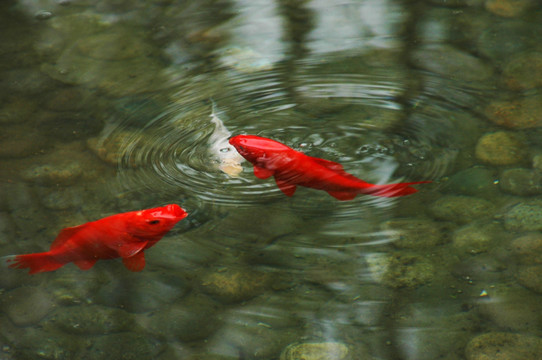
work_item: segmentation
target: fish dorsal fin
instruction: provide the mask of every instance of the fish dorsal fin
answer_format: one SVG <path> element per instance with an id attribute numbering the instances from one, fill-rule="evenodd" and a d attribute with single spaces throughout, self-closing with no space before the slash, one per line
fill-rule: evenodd
<path id="1" fill-rule="evenodd" d="M 121 243 L 117 243 L 115 248 L 117 251 L 120 257 L 125 258 L 133 257 L 135 255 L 140 252 L 147 246 L 148 242 L 149 241 L 139 241 L 135 240 L 137 241 L 133 241 Z"/>
<path id="2" fill-rule="evenodd" d="M 334 171 L 343 173 L 344 169 L 342 165 L 338 163 L 329 160 L 313 157 L 311 157 L 312 160 L 325 167 L 329 169 Z"/>
<path id="3" fill-rule="evenodd" d="M 343 176 L 352 180 L 353 180 L 365 183 L 364 181 L 345 171 L 342 165 L 338 163 L 324 159 L 318 158 L 311 158 L 317 163 L 325 167 L 339 175 Z"/>
<path id="4" fill-rule="evenodd" d="M 77 233 L 85 226 L 85 224 L 77 226 L 65 228 L 61 230 L 61 231 L 57 236 L 53 242 L 50 247 L 50 251 L 61 246 L 67 241 L 70 239 Z"/>
<path id="5" fill-rule="evenodd" d="M 266 179 L 273 175 L 274 173 L 274 171 L 263 168 L 255 165 L 254 168 L 254 175 L 260 179 Z"/>
<path id="6" fill-rule="evenodd" d="M 138 272 L 143 270 L 145 266 L 145 256 L 143 251 L 136 253 L 134 256 L 128 257 L 123 258 L 122 261 L 126 268 L 134 272 Z"/>
<path id="7" fill-rule="evenodd" d="M 80 260 L 74 261 L 74 264 L 82 270 L 88 270 L 94 266 L 97 261 L 97 259 L 92 259 L 90 260 Z"/>
<path id="8" fill-rule="evenodd" d="M 275 178 L 277 185 L 282 192 L 286 195 L 290 197 L 293 196 L 296 190 L 296 185 L 291 184 L 283 180 L 282 180 Z"/>

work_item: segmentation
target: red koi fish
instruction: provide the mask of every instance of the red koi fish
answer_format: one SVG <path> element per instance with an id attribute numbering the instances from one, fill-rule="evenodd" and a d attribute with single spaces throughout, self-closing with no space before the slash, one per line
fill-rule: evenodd
<path id="1" fill-rule="evenodd" d="M 232 137 L 229 141 L 243 157 L 254 165 L 254 175 L 263 180 L 273 175 L 280 190 L 288 196 L 292 196 L 298 185 L 326 191 L 332 196 L 339 200 L 352 200 L 359 194 L 366 194 L 385 197 L 392 197 L 408 195 L 418 191 L 409 185 L 431 182 L 425 181 L 379 185 L 368 183 L 346 172 L 340 164 L 327 160 L 308 156 L 281 143 L 267 138 L 251 135 L 239 135 Z"/>
<path id="2" fill-rule="evenodd" d="M 99 259 L 111 259 L 121 257 L 124 265 L 131 271 L 141 271 L 145 266 L 144 251 L 154 245 L 181 220 L 188 215 L 180 206 L 173 204 L 161 207 L 112 215 L 98 220 L 73 227 L 63 229 L 52 243 L 49 251 L 45 252 L 21 255 L 8 256 L 6 260 L 9 268 L 29 268 L 31 274 L 56 270 L 68 263 L 73 262 L 82 270 L 89 270 Z"/>

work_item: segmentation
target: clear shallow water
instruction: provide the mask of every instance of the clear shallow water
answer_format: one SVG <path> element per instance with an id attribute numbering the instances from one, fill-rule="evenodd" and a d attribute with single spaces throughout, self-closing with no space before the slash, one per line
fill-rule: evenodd
<path id="1" fill-rule="evenodd" d="M 387 359 L 476 359 L 508 352 L 535 359 L 540 352 L 540 258 L 542 202 L 540 130 L 542 53 L 539 43 L 541 8 L 530 1 L 434 1 L 411 3 L 396 1 L 221 2 L 15 1 L 2 3 L 0 29 L 6 38 L 1 42 L 0 177 L 0 255 L 45 251 L 61 229 L 117 213 L 177 202 L 191 214 L 146 254 L 147 266 L 142 273 L 130 273 L 119 260 L 102 261 L 85 273 L 71 264 L 54 272 L 30 276 L 23 271 L 1 269 L 0 356 L 6 359 Z M 320 191 L 300 188 L 292 198 L 285 197 L 271 180 L 257 180 L 247 162 L 237 177 L 219 170 L 219 154 L 211 151 L 213 101 L 217 115 L 232 134 L 256 134 L 276 139 L 308 154 L 342 163 L 347 171 L 370 182 L 434 180 L 412 196 L 393 200 L 362 196 L 342 203 Z"/>

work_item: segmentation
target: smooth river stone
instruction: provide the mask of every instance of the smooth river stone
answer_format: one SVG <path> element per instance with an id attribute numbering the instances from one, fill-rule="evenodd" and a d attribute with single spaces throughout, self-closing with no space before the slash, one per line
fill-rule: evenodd
<path id="1" fill-rule="evenodd" d="M 493 70 L 491 66 L 485 63 L 480 59 L 468 53 L 446 45 L 440 45 L 438 46 L 427 46 L 413 52 L 412 59 L 415 65 L 422 69 L 427 70 L 440 75 L 458 80 L 471 81 L 481 81 L 489 79 L 493 75 Z"/>
<path id="2" fill-rule="evenodd" d="M 434 202 L 429 208 L 431 215 L 440 220 L 444 220 L 453 221 L 459 223 L 466 223 L 470 222 L 474 219 L 491 215 L 494 210 L 494 205 L 490 202 L 481 198 L 466 196 L 462 196 L 446 195 Z"/>
<path id="3" fill-rule="evenodd" d="M 542 339 L 535 336 L 511 333 L 503 332 L 492 332 L 483 334 L 471 339 L 466 348 L 465 353 L 467 360 L 539 360 L 542 353 Z"/>
<path id="4" fill-rule="evenodd" d="M 512 165 L 526 160 L 526 151 L 524 143 L 515 133 L 503 131 L 499 131 L 497 132 L 484 134 L 478 141 L 475 150 L 475 155 L 480 161 L 494 165 Z"/>
<path id="5" fill-rule="evenodd" d="M 5 312 L 13 323 L 19 326 L 35 325 L 53 309 L 55 304 L 50 294 L 39 287 L 33 286 L 25 286 L 10 291 L 3 295 L 3 307 Z"/>
<path id="6" fill-rule="evenodd" d="M 505 65 L 503 74 L 505 82 L 510 89 L 515 90 L 523 90 L 536 88 L 542 86 L 542 52 L 527 52 L 518 55 Z"/>
<path id="7" fill-rule="evenodd" d="M 525 129 L 538 127 L 542 127 L 542 118 L 540 115 L 542 112 L 542 95 L 532 95 L 511 100 L 499 100 L 491 102 L 485 109 L 485 113 L 488 119 L 501 126 L 513 129 Z"/>

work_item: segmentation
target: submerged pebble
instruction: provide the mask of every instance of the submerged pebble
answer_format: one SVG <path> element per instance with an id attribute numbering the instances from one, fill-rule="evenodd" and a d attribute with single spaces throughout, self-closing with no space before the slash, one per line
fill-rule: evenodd
<path id="1" fill-rule="evenodd" d="M 480 335 L 470 340 L 465 350 L 466 360 L 535 360 L 539 359 L 542 352 L 542 339 L 538 337 L 530 335 L 502 332 L 492 332 Z"/>
<path id="2" fill-rule="evenodd" d="M 216 270 L 204 276 L 201 281 L 201 289 L 215 299 L 225 303 L 234 303 L 248 300 L 264 292 L 271 285 L 271 279 L 268 273 L 251 270 L 247 268 L 240 270 L 231 268 Z"/>
<path id="3" fill-rule="evenodd" d="M 475 196 L 493 191 L 496 187 L 494 182 L 496 177 L 495 177 L 494 172 L 489 169 L 482 167 L 474 167 L 459 171 L 449 177 L 448 181 L 443 183 L 443 187 L 446 192 L 463 195 Z"/>
<path id="4" fill-rule="evenodd" d="M 485 8 L 492 13 L 504 17 L 517 17 L 521 15 L 533 4 L 533 0 L 485 0 Z"/>
<path id="5" fill-rule="evenodd" d="M 43 290 L 42 288 L 34 286 L 25 286 L 9 291 L 3 295 L 3 307 L 5 312 L 13 323 L 18 326 L 22 326 L 35 325 L 54 308 L 55 304 L 50 294 Z"/>
<path id="6" fill-rule="evenodd" d="M 216 330 L 220 328 L 221 322 L 218 318 L 217 312 L 220 308 L 219 304 L 213 301 L 208 297 L 202 294 L 192 294 L 178 302 L 168 306 L 163 306 L 153 312 L 145 314 L 137 315 L 137 324 L 155 337 L 170 340 L 179 340 L 183 342 L 187 342 L 205 339 Z"/>
<path id="7" fill-rule="evenodd" d="M 506 230 L 517 231 L 542 231 L 542 204 L 540 201 L 532 200 L 534 201 L 522 202 L 514 206 L 504 214 L 504 222 Z"/>
<path id="8" fill-rule="evenodd" d="M 77 41 L 74 46 L 81 55 L 99 60 L 112 60 L 117 61 L 148 56 L 153 52 L 153 48 L 147 44 L 141 34 L 134 34 L 133 29 L 129 31 L 111 31 L 94 34 L 90 36 Z"/>
<path id="9" fill-rule="evenodd" d="M 35 359 L 58 360 L 83 359 L 88 359 L 81 357 L 79 351 L 85 347 L 85 339 L 80 337 L 68 334 L 47 331 L 37 327 L 28 327 L 14 342 L 16 344 L 16 355 L 15 359 Z"/>
<path id="10" fill-rule="evenodd" d="M 505 65 L 503 72 L 505 82 L 508 87 L 513 90 L 523 90 L 536 88 L 542 86 L 542 52 L 526 52 L 516 56 Z"/>
<path id="11" fill-rule="evenodd" d="M 97 305 L 83 305 L 77 306 L 58 307 L 46 320 L 43 325 L 50 330 L 60 330 L 69 334 L 89 335 L 96 334 L 108 334 L 127 330 L 135 324 L 134 320 L 132 316 L 124 310 Z"/>
<path id="12" fill-rule="evenodd" d="M 519 20 L 495 21 L 485 22 L 476 42 L 477 51 L 490 58 L 495 62 L 500 64 L 511 57 L 522 52 L 527 51 L 538 44 L 537 40 L 540 36 L 542 29 L 534 27 L 526 21 Z"/>
<path id="13" fill-rule="evenodd" d="M 526 266 L 518 270 L 517 277 L 519 283 L 529 289 L 537 293 L 542 294 L 542 265 L 533 265 L 531 266 Z"/>
<path id="14" fill-rule="evenodd" d="M 536 332 L 539 327 L 539 323 L 542 318 L 540 314 L 540 303 L 538 297 L 528 290 L 516 284 L 498 284 L 487 289 L 487 299 L 480 299 L 477 306 L 478 310 L 485 320 L 487 319 L 500 328 L 505 329 L 510 329 L 514 331 L 521 331 Z"/>
<path id="15" fill-rule="evenodd" d="M 458 80 L 471 81 L 480 81 L 487 80 L 493 74 L 493 70 L 491 66 L 485 63 L 480 59 L 470 54 L 455 48 L 448 45 L 434 45 L 432 46 L 427 46 L 415 51 L 412 56 L 412 60 L 416 66 L 435 73 Z"/>
<path id="16" fill-rule="evenodd" d="M 153 272 L 147 271 L 143 273 L 126 274 L 115 278 L 108 284 L 100 288 L 94 296 L 96 301 L 107 306 L 115 307 L 119 307 L 131 312 L 145 312 L 155 310 L 185 295 L 189 289 L 188 285 L 183 279 L 160 272 Z"/>
<path id="17" fill-rule="evenodd" d="M 291 344 L 283 350 L 280 356 L 280 360 L 297 360 L 301 359 L 306 360 L 350 360 L 359 359 L 347 345 L 337 342 L 314 342 L 312 343 L 297 343 Z"/>
<path id="18" fill-rule="evenodd" d="M 52 191 L 50 192 L 42 198 L 42 203 L 45 208 L 52 210 L 65 210 L 78 207 L 82 204 L 82 198 L 80 194 L 81 189 L 67 188 L 60 190 Z"/>
<path id="19" fill-rule="evenodd" d="M 540 194 L 542 193 L 542 174 L 530 169 L 520 168 L 516 168 L 514 169 L 507 169 L 502 172 L 499 184 L 500 188 L 504 191 L 516 195 L 524 196 Z"/>
<path id="20" fill-rule="evenodd" d="M 431 281 L 434 276 L 434 267 L 429 260 L 422 256 L 414 253 L 399 252 L 395 252 L 384 258 L 385 262 L 381 264 L 383 272 L 379 275 L 382 283 L 393 288 L 415 288 Z"/>
<path id="21" fill-rule="evenodd" d="M 470 222 L 474 219 L 480 218 L 486 216 L 490 216 L 493 212 L 495 208 L 491 202 L 480 198 L 467 196 L 445 195 L 436 201 L 428 208 L 431 215 L 438 219 L 452 221 L 459 223 L 466 223 Z"/>
<path id="22" fill-rule="evenodd" d="M 542 111 L 542 95 L 532 95 L 512 100 L 499 100 L 491 102 L 485 109 L 485 112 L 488 119 L 497 124 L 508 128 L 519 129 L 525 129 L 537 127 L 542 127 L 542 119 L 539 115 Z"/>
<path id="23" fill-rule="evenodd" d="M 22 172 L 21 175 L 24 180 L 44 185 L 58 185 L 56 184 L 66 185 L 73 184 L 79 177 L 82 174 L 83 170 L 78 162 L 63 161 L 63 162 L 34 166 Z"/>
<path id="24" fill-rule="evenodd" d="M 406 218 L 402 219 L 396 219 L 387 221 L 381 224 L 381 229 L 387 232 L 394 247 L 411 249 L 432 247 L 437 245 L 443 243 L 444 239 L 439 227 L 437 223 L 429 219 L 421 218 Z"/>
<path id="25" fill-rule="evenodd" d="M 16 124 L 8 126 L 3 126 L 0 135 L 1 146 L 0 147 L 0 158 L 21 158 L 36 154 L 45 147 L 49 147 L 48 140 L 46 137 L 33 126 L 29 126 L 26 124 L 19 125 Z"/>
<path id="26" fill-rule="evenodd" d="M 102 160 L 106 163 L 117 166 L 123 159 L 129 146 L 138 143 L 142 146 L 144 142 L 144 136 L 141 132 L 133 131 L 114 131 L 108 132 L 108 128 L 105 128 L 101 135 L 97 137 L 89 138 L 87 141 L 87 147 Z M 130 167 L 136 164 L 130 163 Z"/>
<path id="27" fill-rule="evenodd" d="M 161 347 L 157 345 L 154 341 L 147 337 L 134 332 L 119 333 L 101 336 L 93 340 L 89 349 L 81 352 L 79 359 L 86 360 L 97 360 L 101 359 L 116 360 L 132 360 L 153 359 L 159 352 Z"/>
<path id="28" fill-rule="evenodd" d="M 526 151 L 525 144 L 515 133 L 503 131 L 497 131 L 499 132 L 487 133 L 481 137 L 476 145 L 475 152 L 476 157 L 483 162 L 495 165 L 512 165 L 526 160 Z"/>
<path id="29" fill-rule="evenodd" d="M 247 323 L 239 321 L 234 311 L 233 317 L 230 317 L 213 337 L 214 341 L 209 344 L 209 349 L 212 353 L 233 356 L 238 359 L 241 354 L 251 354 L 250 358 L 257 359 L 276 359 L 281 350 L 290 342 L 292 338 L 297 338 L 301 335 L 298 329 L 276 329 L 260 324 Z"/>
<path id="30" fill-rule="evenodd" d="M 542 233 L 538 232 L 533 232 L 516 238 L 511 241 L 511 249 L 520 263 L 525 264 L 542 264 Z"/>
<path id="31" fill-rule="evenodd" d="M 492 247 L 494 239 L 498 238 L 498 234 L 503 230 L 496 225 L 491 223 L 487 224 L 482 224 L 474 222 L 455 230 L 452 236 L 452 242 L 455 249 L 461 253 L 477 254 L 479 253 L 488 251 Z"/>

